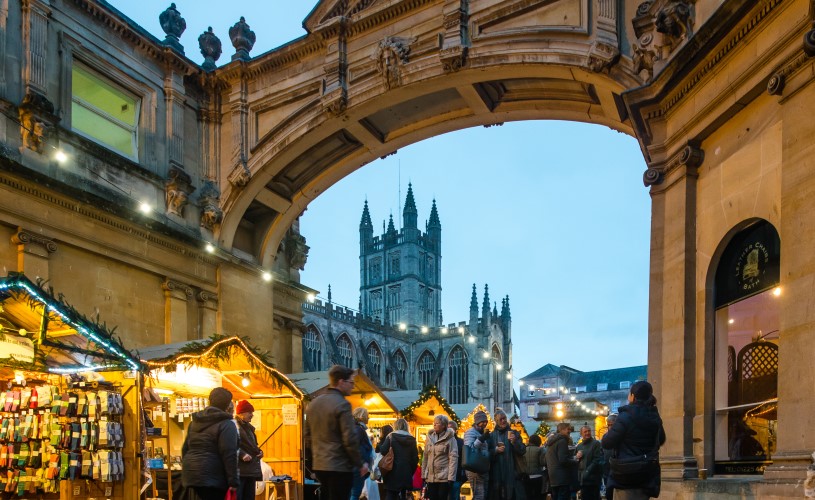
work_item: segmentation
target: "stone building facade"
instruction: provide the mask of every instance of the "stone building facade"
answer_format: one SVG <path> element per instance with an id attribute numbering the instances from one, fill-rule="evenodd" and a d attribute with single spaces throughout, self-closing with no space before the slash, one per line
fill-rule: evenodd
<path id="1" fill-rule="evenodd" d="M 101 0 L 0 0 L 0 242 L 0 265 L 45 280 L 82 312 L 104 318 L 133 347 L 198 338 L 213 332 L 245 335 L 270 352 L 275 365 L 286 372 L 302 365 L 302 304 L 309 290 L 298 282 L 307 247 L 295 223 L 309 203 L 347 174 L 398 149 L 450 131 L 517 120 L 557 119 L 593 122 L 636 137 L 648 166 L 643 178 L 652 203 L 648 344 L 648 369 L 669 435 L 661 454 L 663 498 L 799 497 L 815 445 L 815 400 L 803 389 L 815 382 L 815 312 L 808 300 L 815 275 L 815 196 L 815 120 L 815 8 L 810 0 L 413 0 L 407 1 L 319 0 L 303 23 L 307 35 L 254 57 L 252 19 L 237 19 L 229 34 L 235 52 L 219 65 L 223 45 L 209 30 L 199 35 L 200 64 L 177 41 L 186 22 L 174 6 L 159 15 L 166 37 L 156 38 Z"/>
<path id="2" fill-rule="evenodd" d="M 336 363 L 361 369 L 380 387 L 391 389 L 419 389 L 431 385 L 436 385 L 450 404 L 459 405 L 514 408 L 515 404 L 511 378 L 512 361 L 511 316 L 508 295 L 501 299 L 500 314 L 496 302 L 491 302 L 487 284 L 480 305 L 474 284 L 470 302 L 470 318 L 466 321 L 444 324 L 441 303 L 442 226 L 435 199 L 423 232 L 418 227 L 418 213 L 412 188 L 409 184 L 403 211 L 403 227 L 397 230 L 391 215 L 384 233 L 375 237 L 368 202 L 364 204 L 360 225 L 360 311 L 332 303 L 330 287 L 327 302 L 317 300 L 303 304 L 305 330 L 302 349 L 304 371 L 321 371 Z"/>

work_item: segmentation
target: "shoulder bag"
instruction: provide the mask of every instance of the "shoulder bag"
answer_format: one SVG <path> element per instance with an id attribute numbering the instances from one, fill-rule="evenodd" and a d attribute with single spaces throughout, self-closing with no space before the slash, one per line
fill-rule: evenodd
<path id="1" fill-rule="evenodd" d="M 386 474 L 390 472 L 393 468 L 394 464 L 394 460 L 393 441 L 389 436 L 386 438 L 390 441 L 390 445 L 387 453 L 379 460 L 378 467 L 381 474 Z"/>
<path id="2" fill-rule="evenodd" d="M 643 483 L 645 479 L 654 475 L 659 470 L 659 427 L 656 433 L 654 449 L 644 454 L 636 456 L 624 458 L 617 458 L 617 449 L 609 459 L 611 475 L 618 484 L 622 486 L 631 486 Z"/>
<path id="3" fill-rule="evenodd" d="M 490 461 L 488 451 L 478 449 L 471 445 L 464 445 L 463 450 L 462 467 L 464 470 L 480 474 L 483 474 L 489 471 L 490 467 Z"/>

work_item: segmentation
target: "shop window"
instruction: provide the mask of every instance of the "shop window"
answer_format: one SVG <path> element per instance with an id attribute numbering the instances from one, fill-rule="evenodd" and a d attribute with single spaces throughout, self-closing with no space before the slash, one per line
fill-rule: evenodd
<path id="1" fill-rule="evenodd" d="M 433 384 L 433 373 L 435 369 L 435 357 L 428 351 L 424 351 L 420 357 L 418 362 L 419 376 L 423 388 Z"/>
<path id="2" fill-rule="evenodd" d="M 468 371 L 467 356 L 461 346 L 456 346 L 452 351 L 449 357 L 449 401 L 453 404 L 459 404 L 466 403 L 469 391 L 468 386 Z"/>
<path id="3" fill-rule="evenodd" d="M 536 405 L 527 405 L 527 417 L 532 418 L 536 417 Z"/>
<path id="4" fill-rule="evenodd" d="M 109 80 L 97 74 L 81 64 L 75 62 L 72 67 L 72 78 L 71 89 L 72 93 L 71 124 L 72 130 L 133 160 L 138 160 L 138 125 L 141 101 Z"/>
<path id="5" fill-rule="evenodd" d="M 716 270 L 714 299 L 715 313 L 715 402 L 714 443 L 715 474 L 761 474 L 766 466 L 771 463 L 776 447 L 777 425 L 780 307 L 779 298 L 782 291 L 779 286 L 780 242 L 776 230 L 765 220 L 751 225 L 734 236 L 725 249 Z"/>
<path id="6" fill-rule="evenodd" d="M 381 375 L 382 354 L 379 348 L 375 342 L 371 342 L 367 349 L 367 353 L 369 362 L 373 371 L 373 375 L 378 379 Z"/>

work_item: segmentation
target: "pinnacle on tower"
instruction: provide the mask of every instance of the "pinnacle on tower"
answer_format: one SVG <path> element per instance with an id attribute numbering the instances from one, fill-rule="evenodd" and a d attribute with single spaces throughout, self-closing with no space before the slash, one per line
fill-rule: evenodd
<path id="1" fill-rule="evenodd" d="M 472 291 L 470 307 L 471 312 L 475 311 L 477 315 L 478 310 L 477 295 L 476 288 L 476 284 L 473 284 Z"/>
<path id="2" fill-rule="evenodd" d="M 507 319 L 511 319 L 510 304 L 509 296 L 507 294 L 505 298 L 506 313 L 506 317 Z"/>
<path id="3" fill-rule="evenodd" d="M 367 199 L 364 201 L 364 206 L 360 224 L 360 231 L 369 229 L 373 232 L 373 228 L 369 210 Z"/>
<path id="4" fill-rule="evenodd" d="M 494 302 L 494 305 L 492 315 L 493 318 L 497 318 L 498 316 L 497 306 L 497 302 Z"/>
<path id="5" fill-rule="evenodd" d="M 482 306 L 482 318 L 486 326 L 488 324 L 490 317 L 490 301 L 489 297 L 488 284 L 485 284 L 485 289 L 483 301 Z"/>
<path id="6" fill-rule="evenodd" d="M 418 212 L 417 210 L 411 183 L 409 183 L 403 212 L 404 228 L 409 229 L 417 229 L 418 217 Z"/>
<path id="7" fill-rule="evenodd" d="M 329 284 L 328 287 L 327 298 L 329 303 L 333 302 L 332 301 L 332 297 L 331 284 Z"/>
<path id="8" fill-rule="evenodd" d="M 397 231 L 396 231 L 393 218 L 393 217 L 392 213 L 389 217 L 389 220 L 387 230 L 388 235 L 395 235 Z"/>
<path id="9" fill-rule="evenodd" d="M 436 228 L 441 229 L 441 225 L 436 204 L 436 200 L 433 199 L 431 211 L 429 220 L 428 225 L 428 229 Z"/>

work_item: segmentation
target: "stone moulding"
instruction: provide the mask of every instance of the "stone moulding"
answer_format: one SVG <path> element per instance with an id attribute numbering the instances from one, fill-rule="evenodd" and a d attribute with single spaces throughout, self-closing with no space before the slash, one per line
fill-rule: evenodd
<path id="1" fill-rule="evenodd" d="M 162 283 L 162 289 L 167 292 L 177 291 L 183 292 L 185 296 L 189 299 L 194 296 L 194 292 L 193 288 L 186 284 L 173 280 L 166 278 Z"/>

